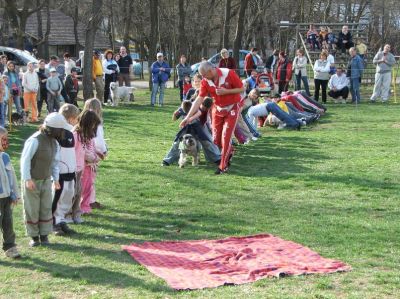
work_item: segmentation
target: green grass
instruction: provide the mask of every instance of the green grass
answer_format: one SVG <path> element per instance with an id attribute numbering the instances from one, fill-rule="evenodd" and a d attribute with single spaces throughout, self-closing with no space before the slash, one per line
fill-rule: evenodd
<path id="1" fill-rule="evenodd" d="M 29 249 L 24 230 L 21 204 L 14 211 L 14 220 L 19 248 L 25 258 L 15 261 L 0 258 L 0 298 L 264 298 L 399 298 L 400 292 L 399 161 L 400 105 L 328 105 L 328 114 L 315 125 L 300 131 L 279 131 L 265 128 L 261 139 L 249 145 L 238 146 L 229 175 L 217 177 L 213 175 L 214 167 L 202 161 L 198 169 L 189 166 L 182 170 L 175 166 L 160 168 L 160 162 L 171 144 L 178 124 L 170 121 L 171 113 L 177 106 L 177 90 L 168 90 L 165 108 L 149 108 L 149 91 L 137 91 L 136 103 L 123 107 L 105 109 L 105 126 L 110 152 L 109 158 L 101 164 L 96 187 L 98 200 L 107 207 L 103 210 L 96 210 L 83 225 L 73 227 L 80 233 L 73 237 L 51 237 L 52 247 Z M 315 275 L 274 279 L 267 278 L 250 284 L 195 291 L 176 292 L 131 259 L 129 255 L 121 251 L 121 246 L 132 242 L 210 238 L 255 234 L 266 232 L 306 245 L 326 257 L 339 259 L 353 266 L 353 271 L 322 276 Z M 11 154 L 15 168 L 20 167 L 18 162 L 23 142 L 35 129 L 32 125 L 11 133 Z"/>

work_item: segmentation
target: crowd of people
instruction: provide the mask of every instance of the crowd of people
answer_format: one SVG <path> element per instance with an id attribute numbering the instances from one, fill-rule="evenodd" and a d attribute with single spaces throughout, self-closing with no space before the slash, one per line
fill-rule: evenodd
<path id="1" fill-rule="evenodd" d="M 95 98 L 86 101 L 81 112 L 75 105 L 66 103 L 61 106 L 58 112 L 50 112 L 45 118 L 43 123 L 37 131 L 25 141 L 20 160 L 21 186 L 23 202 L 24 219 L 27 235 L 31 238 L 29 245 L 33 247 L 50 244 L 48 236 L 53 233 L 57 236 L 76 233 L 67 223 L 80 224 L 84 222 L 82 216 L 91 213 L 93 208 L 101 208 L 101 204 L 96 200 L 95 191 L 95 181 L 99 162 L 107 156 L 107 148 L 104 138 L 104 133 L 102 117 L 102 103 Z M 14 258 L 20 257 L 15 242 L 15 234 L 13 229 L 12 206 L 18 203 L 21 197 L 15 173 L 11 163 L 10 157 L 6 152 L 8 145 L 8 133 L 4 127 L 0 127 L 0 224 L 3 235 L 3 249 L 7 257 Z"/>
<path id="2" fill-rule="evenodd" d="M 27 72 L 17 71 L 15 61 L 8 61 L 6 55 L 0 56 L 0 71 L 1 75 L 0 86 L 0 126 L 4 127 L 8 119 L 8 106 L 9 101 L 13 103 L 18 114 L 24 113 L 29 115 L 29 121 L 33 122 L 37 122 L 42 112 L 43 104 L 46 103 L 46 109 L 48 113 L 58 111 L 62 103 L 68 103 L 78 106 L 79 80 L 78 74 L 79 70 L 68 52 L 63 55 L 64 64 L 56 55 L 51 56 L 48 63 L 44 59 L 40 59 L 37 66 L 31 62 L 27 64 Z M 102 54 L 98 51 L 94 51 L 93 56 L 92 76 L 95 85 L 96 97 L 102 101 L 105 105 L 109 103 L 110 99 L 110 82 L 118 82 L 120 86 L 130 86 L 133 60 L 127 52 L 125 47 L 121 47 L 119 52 L 115 53 L 110 50 L 106 50 L 102 59 Z"/>

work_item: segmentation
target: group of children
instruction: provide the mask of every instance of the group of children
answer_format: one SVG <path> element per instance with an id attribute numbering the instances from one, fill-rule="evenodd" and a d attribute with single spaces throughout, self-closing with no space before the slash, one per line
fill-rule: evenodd
<path id="1" fill-rule="evenodd" d="M 75 232 L 68 227 L 67 223 L 79 224 L 83 222 L 82 215 L 91 213 L 92 209 L 102 207 L 96 200 L 95 193 L 95 182 L 98 164 L 108 154 L 103 131 L 101 102 L 95 98 L 86 101 L 82 112 L 75 106 L 71 104 L 64 104 L 57 112 L 49 113 L 37 132 L 28 138 L 25 142 L 20 161 L 21 171 L 21 184 L 25 223 L 27 235 L 31 238 L 29 246 L 49 245 L 48 235 L 53 232 L 57 235 L 63 235 Z M 10 161 L 9 155 L 5 152 L 8 146 L 7 130 L 0 126 L 0 173 L 0 224 L 3 234 L 3 249 L 8 257 L 16 258 L 21 257 L 16 247 L 12 216 L 12 206 L 20 200 L 16 177 Z"/>

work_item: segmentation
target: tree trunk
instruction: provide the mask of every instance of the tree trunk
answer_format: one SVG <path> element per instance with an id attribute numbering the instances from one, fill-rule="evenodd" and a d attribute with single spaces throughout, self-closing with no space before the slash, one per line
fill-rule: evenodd
<path id="1" fill-rule="evenodd" d="M 78 32 L 79 11 L 79 2 L 76 0 L 74 4 L 74 11 L 73 22 L 73 26 L 75 42 L 76 53 L 75 54 L 78 58 L 79 56 L 79 50 L 82 46 L 79 41 Z"/>
<path id="2" fill-rule="evenodd" d="M 223 41 L 222 43 L 224 48 L 229 49 L 229 35 L 230 31 L 231 5 L 231 0 L 225 0 L 225 9 L 223 29 Z"/>
<path id="3" fill-rule="evenodd" d="M 124 10 L 123 17 L 124 21 L 123 40 L 123 46 L 126 48 L 128 55 L 130 52 L 129 46 L 130 42 L 130 17 L 131 14 L 130 14 L 133 2 L 133 1 L 126 0 L 124 3 L 125 3 L 123 7 L 124 7 L 123 12 Z"/>
<path id="4" fill-rule="evenodd" d="M 101 9 L 103 4 L 103 0 L 92 0 L 92 10 L 85 36 L 84 66 L 83 79 L 83 96 L 85 100 L 94 97 L 93 88 L 93 84 L 92 71 L 93 61 L 92 61 L 95 36 L 98 27 L 102 19 L 102 14 Z M 98 99 L 101 101 L 104 99 Z"/>
<path id="5" fill-rule="evenodd" d="M 237 65 L 239 66 L 239 51 L 241 47 L 243 31 L 244 27 L 245 15 L 246 9 L 248 4 L 248 0 L 242 0 L 240 5 L 239 14 L 236 27 L 236 32 L 234 41 L 233 52 L 233 56 L 235 60 Z"/>
<path id="6" fill-rule="evenodd" d="M 178 44 L 179 42 L 178 49 L 179 53 L 178 54 L 179 56 L 183 54 L 188 54 L 186 53 L 187 49 L 186 44 L 185 25 L 185 20 L 186 14 L 185 16 L 184 0 L 179 0 L 178 7 L 179 22 L 178 27 L 179 36 L 178 37 Z"/>
<path id="7" fill-rule="evenodd" d="M 150 32 L 149 56 L 148 58 L 149 76 L 149 85 L 150 91 L 152 88 L 151 64 L 155 61 L 155 60 L 157 49 L 157 43 L 159 34 L 159 30 L 158 21 L 159 23 L 158 13 L 159 1 L 157 0 L 150 0 L 150 11 L 149 9 L 150 17 L 150 23 L 151 27 Z"/>

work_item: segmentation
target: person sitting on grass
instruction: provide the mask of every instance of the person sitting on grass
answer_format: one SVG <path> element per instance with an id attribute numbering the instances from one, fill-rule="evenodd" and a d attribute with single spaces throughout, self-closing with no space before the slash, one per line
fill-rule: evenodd
<path id="1" fill-rule="evenodd" d="M 330 90 L 328 94 L 329 96 L 333 98 L 335 103 L 346 103 L 347 98 L 349 93 L 349 80 L 346 75 L 342 67 L 338 67 L 336 71 L 336 74 L 331 77 L 328 83 L 328 86 Z"/>

